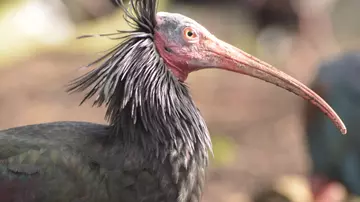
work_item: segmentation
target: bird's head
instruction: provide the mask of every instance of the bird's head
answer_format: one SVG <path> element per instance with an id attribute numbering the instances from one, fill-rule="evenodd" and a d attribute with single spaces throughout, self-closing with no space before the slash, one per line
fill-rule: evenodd
<path id="1" fill-rule="evenodd" d="M 145 100 L 156 100 L 153 96 L 158 96 L 158 104 L 153 104 L 154 108 L 160 106 L 164 112 L 171 108 L 176 109 L 179 103 L 184 103 L 184 100 L 173 100 L 177 98 L 171 95 L 184 91 L 175 88 L 184 82 L 190 72 L 208 68 L 218 68 L 254 77 L 273 84 L 296 94 L 320 108 L 345 135 L 346 127 L 333 109 L 319 96 L 300 82 L 268 64 L 221 40 L 217 38 L 201 25 L 195 21 L 180 14 L 161 12 L 156 12 L 157 0 L 130 0 L 130 9 L 122 9 L 125 13 L 125 18 L 133 30 L 100 35 L 110 37 L 122 35 L 114 38 L 124 40 L 107 54 L 90 65 L 97 63 L 108 58 L 101 66 L 75 81 L 71 89 L 81 91 L 94 84 L 91 90 L 84 100 L 98 93 L 97 104 L 110 103 L 108 108 L 116 110 L 108 113 L 114 116 L 114 120 L 118 120 L 118 113 L 133 100 L 130 110 L 135 117 L 134 106 L 143 106 Z M 177 116 L 184 113 L 182 112 L 172 114 Z M 118 2 L 120 6 L 124 7 L 122 2 Z M 192 116 L 190 110 L 188 115 Z M 174 86 L 167 86 L 169 83 Z"/>
<path id="2" fill-rule="evenodd" d="M 346 128 L 336 113 L 323 99 L 303 84 L 285 73 L 233 46 L 217 38 L 201 25 L 192 19 L 180 14 L 162 12 L 158 12 L 156 16 L 156 25 L 154 29 L 154 42 L 159 53 L 164 60 L 167 66 L 180 81 L 184 81 L 191 72 L 207 68 L 213 68 L 222 69 L 254 77 L 276 85 L 300 96 L 320 108 L 326 115 L 330 117 L 344 135 L 346 132 Z"/>
<path id="3" fill-rule="evenodd" d="M 231 51 L 231 47 L 229 44 L 226 48 L 224 42 L 220 41 L 205 28 L 201 25 L 192 19 L 180 14 L 164 12 L 158 12 L 156 17 L 155 38 L 154 42 L 159 53 L 161 55 L 168 67 L 180 81 L 185 81 L 189 73 L 195 71 L 206 68 L 216 67 L 221 68 L 228 68 L 229 66 L 225 64 L 225 53 Z"/>

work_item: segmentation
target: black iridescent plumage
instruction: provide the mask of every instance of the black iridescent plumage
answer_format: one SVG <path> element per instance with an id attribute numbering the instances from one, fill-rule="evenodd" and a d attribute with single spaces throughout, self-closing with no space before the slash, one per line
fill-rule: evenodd
<path id="1" fill-rule="evenodd" d="M 201 198 L 211 141 L 204 121 L 192 100 L 184 81 L 190 72 L 206 68 L 217 68 L 248 75 L 271 83 L 288 90 L 310 101 L 327 114 L 342 133 L 346 134 L 346 127 L 338 116 L 326 102 L 300 82 L 266 63 L 218 39 L 197 22 L 181 14 L 162 12 L 156 13 L 156 0 L 130 0 L 130 10 L 125 10 L 125 18 L 134 30 L 100 35 L 123 40 L 104 56 L 90 65 L 101 63 L 98 67 L 72 82 L 69 87 L 70 92 L 88 91 L 83 102 L 95 96 L 94 105 L 107 107 L 106 115 L 111 125 L 77 122 L 60 122 L 26 126 L 0 131 L 0 193 L 7 193 L 0 201 L 4 202 L 17 201 L 76 201 L 93 202 L 97 201 L 146 202 L 198 202 Z M 16 192 L 7 192 L 10 186 Z M 122 1 L 118 4 L 123 7 Z"/>
<path id="2" fill-rule="evenodd" d="M 8 198 L 19 198 L 24 192 L 32 194 L 37 202 L 43 199 L 48 202 L 59 200 L 64 201 L 117 201 L 128 202 L 132 201 L 157 202 L 165 201 L 196 202 L 200 199 L 205 176 L 205 169 L 208 163 L 208 149 L 211 149 L 211 143 L 207 128 L 198 110 L 195 106 L 184 83 L 178 80 L 166 66 L 156 49 L 154 42 L 154 29 L 156 25 L 156 0 L 131 0 L 129 10 L 125 10 L 125 18 L 134 30 L 101 35 L 122 41 L 104 56 L 89 65 L 101 64 L 90 72 L 70 83 L 69 92 L 89 90 L 82 102 L 96 96 L 94 106 L 106 105 L 107 109 L 106 115 L 110 123 L 110 126 L 89 123 L 63 122 L 33 125 L 0 131 L 0 158 L 5 163 L 0 165 L 0 182 L 7 182 L 0 184 L 0 193 L 12 183 L 19 187 L 37 182 L 27 189 L 19 188 L 19 192 L 9 195 L 4 202 L 8 202 Z M 25 173 L 11 174 L 10 165 L 15 169 L 23 170 L 29 164 L 40 170 L 41 175 L 32 176 Z M 71 184 L 77 184 L 77 188 L 65 189 Z M 22 145 L 19 149 L 10 149 L 17 145 Z M 20 182 L 13 179 L 26 179 Z M 54 165 L 60 158 L 61 163 Z M 73 174 L 77 178 L 68 178 Z M 72 161 L 70 154 L 75 155 Z M 10 161 L 13 157 L 18 160 Z M 42 188 L 48 192 L 41 192 Z"/>
<path id="3" fill-rule="evenodd" d="M 90 89 L 83 101 L 84 101 L 97 94 L 94 104 L 99 106 L 105 103 L 107 107 L 107 117 L 109 118 L 110 124 L 115 130 L 114 134 L 121 133 L 128 134 L 125 138 L 134 139 L 140 138 L 139 141 L 143 141 L 145 147 L 156 147 L 150 149 L 156 149 L 159 144 L 168 144 L 169 139 L 177 145 L 177 141 L 188 145 L 191 153 L 195 150 L 193 143 L 195 142 L 200 143 L 201 149 L 211 148 L 211 143 L 205 123 L 201 117 L 193 102 L 186 86 L 175 77 L 165 65 L 163 60 L 157 51 L 154 42 L 154 31 L 156 24 L 155 16 L 156 12 L 156 1 L 153 0 L 149 1 L 131 1 L 134 12 L 126 11 L 126 19 L 135 31 L 119 31 L 119 34 L 125 34 L 118 38 L 125 39 L 106 55 L 90 65 L 95 64 L 108 57 L 106 61 L 97 68 L 80 78 L 74 81 L 69 91 L 82 91 L 89 87 Z M 138 134 L 140 131 L 144 136 Z"/>

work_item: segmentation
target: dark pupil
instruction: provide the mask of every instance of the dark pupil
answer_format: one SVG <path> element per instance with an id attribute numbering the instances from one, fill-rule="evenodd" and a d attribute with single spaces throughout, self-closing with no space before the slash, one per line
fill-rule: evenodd
<path id="1" fill-rule="evenodd" d="M 188 31 L 187 34 L 188 37 L 192 37 L 193 36 L 193 32 L 192 31 Z"/>

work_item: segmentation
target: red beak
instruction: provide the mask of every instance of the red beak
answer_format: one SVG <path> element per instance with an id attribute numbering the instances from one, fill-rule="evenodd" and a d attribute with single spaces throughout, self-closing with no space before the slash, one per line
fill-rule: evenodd
<path id="1" fill-rule="evenodd" d="M 335 111 L 318 95 L 310 89 L 300 82 L 292 77 L 268 64 L 226 43 L 213 36 L 210 36 L 203 41 L 203 48 L 209 53 L 206 59 L 208 62 L 210 67 L 223 69 L 251 76 L 273 84 L 294 93 L 295 94 L 310 102 L 322 110 L 325 115 L 327 115 L 341 132 L 343 134 L 347 133 L 346 127 Z"/>

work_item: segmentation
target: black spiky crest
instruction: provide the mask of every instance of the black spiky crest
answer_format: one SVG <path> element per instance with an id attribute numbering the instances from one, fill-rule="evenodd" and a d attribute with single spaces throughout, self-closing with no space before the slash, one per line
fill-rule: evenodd
<path id="1" fill-rule="evenodd" d="M 122 1 L 117 3 L 123 8 L 125 14 L 124 18 L 134 30 L 128 31 L 120 31 L 116 33 L 99 35 L 109 37 L 120 36 L 112 39 L 120 39 L 124 40 L 102 57 L 87 66 L 93 65 L 105 60 L 99 67 L 76 79 L 71 83 L 68 92 L 78 92 L 90 89 L 81 104 L 93 96 L 97 95 L 94 105 L 100 106 L 105 104 L 107 108 L 106 116 L 114 130 L 114 134 L 122 137 L 127 141 L 140 141 L 145 148 L 158 150 L 164 146 L 178 149 L 186 147 L 188 155 L 200 149 L 204 151 L 211 148 L 211 142 L 206 125 L 198 110 L 195 106 L 188 91 L 187 87 L 172 74 L 157 51 L 154 42 L 154 29 L 156 25 L 156 0 L 130 0 L 130 7 L 125 9 Z"/>

